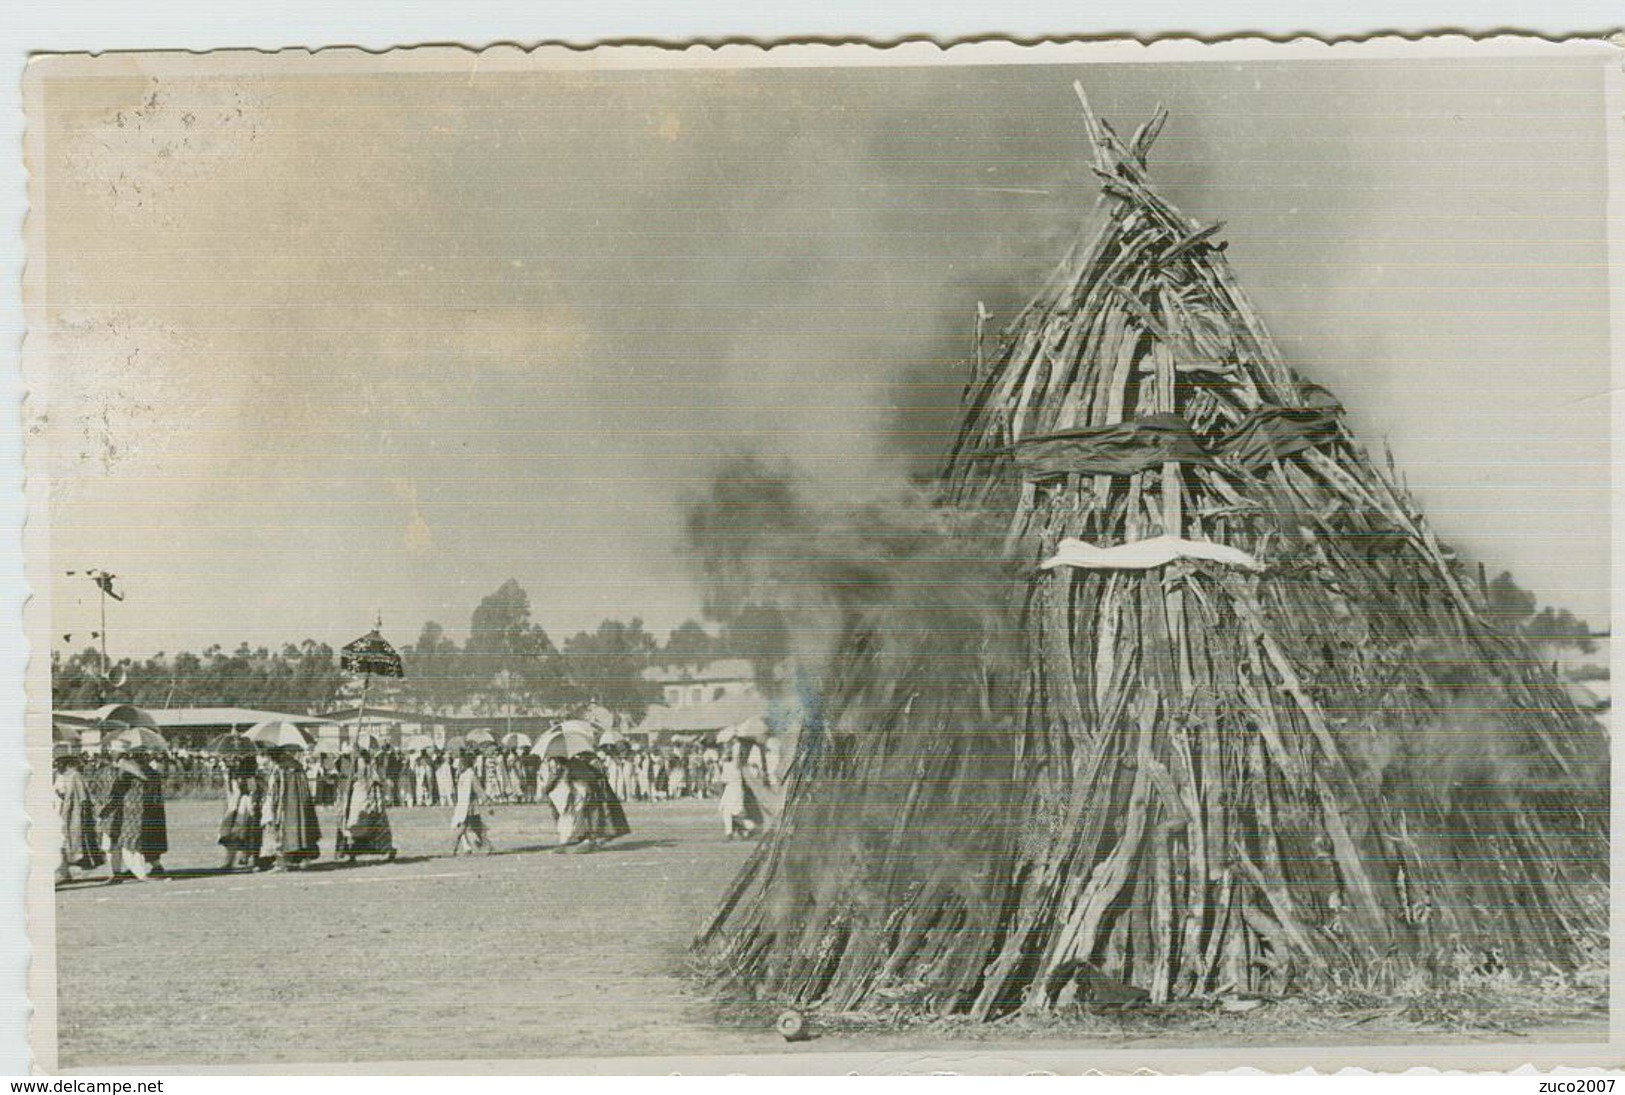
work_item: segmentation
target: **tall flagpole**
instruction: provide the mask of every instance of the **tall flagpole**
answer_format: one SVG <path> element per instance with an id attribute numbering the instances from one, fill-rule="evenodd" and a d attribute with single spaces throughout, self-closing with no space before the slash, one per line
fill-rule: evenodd
<path id="1" fill-rule="evenodd" d="M 107 600 L 111 592 L 112 581 L 116 576 L 98 568 L 84 571 L 67 571 L 66 575 L 71 577 L 81 574 L 91 578 L 98 588 L 99 600 L 100 631 L 95 634 L 99 641 L 99 649 L 101 670 L 98 694 L 105 702 L 111 680 L 111 667 L 107 639 Z M 115 599 L 123 599 L 115 595 Z"/>
<path id="2" fill-rule="evenodd" d="M 110 666 L 107 648 L 107 635 L 106 614 L 107 588 L 102 583 L 97 582 L 100 593 L 100 640 L 102 660 L 102 676 L 104 684 L 110 680 Z"/>

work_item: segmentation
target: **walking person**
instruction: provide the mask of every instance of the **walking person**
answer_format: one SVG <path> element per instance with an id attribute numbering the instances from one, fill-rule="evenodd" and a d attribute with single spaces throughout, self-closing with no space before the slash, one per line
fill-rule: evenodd
<path id="1" fill-rule="evenodd" d="M 57 883 L 71 882 L 73 869 L 93 870 L 105 862 L 98 838 L 94 800 L 82 769 L 83 757 L 67 751 L 53 756 L 53 787 L 62 824 L 62 840 L 61 857 L 56 876 Z"/>
<path id="2" fill-rule="evenodd" d="M 721 768 L 723 791 L 719 806 L 725 832 L 730 840 L 755 837 L 766 826 L 767 814 L 763 797 L 763 767 L 760 760 L 761 746 L 752 739 L 736 738 L 730 743 Z"/>
<path id="3" fill-rule="evenodd" d="M 452 856 L 462 855 L 466 849 L 469 854 L 488 854 L 492 851 L 484 819 L 484 813 L 488 808 L 489 798 L 474 754 L 464 752 L 462 760 L 461 770 L 457 777 L 454 811 L 451 817 L 454 833 Z"/>
<path id="4" fill-rule="evenodd" d="M 313 796 L 296 748 L 283 748 L 271 750 L 261 856 L 270 859 L 274 871 L 300 870 L 319 857 L 321 830 Z"/>
<path id="5" fill-rule="evenodd" d="M 338 793 L 338 829 L 334 854 L 347 861 L 362 855 L 378 855 L 391 862 L 396 855 L 388 812 L 390 796 L 380 758 L 359 743 L 350 761 L 350 770 Z"/>
<path id="6" fill-rule="evenodd" d="M 547 797 L 557 823 L 558 843 L 554 851 L 591 852 L 603 844 L 627 834 L 631 831 L 621 802 L 612 789 L 608 775 L 594 755 L 584 754 L 565 758 L 549 758 L 546 779 L 541 793 Z"/>
<path id="7" fill-rule="evenodd" d="M 226 773 L 225 810 L 219 830 L 218 843 L 227 851 L 222 870 L 231 871 L 252 867 L 261 847 L 263 836 L 262 832 L 263 788 L 254 753 L 243 753 L 229 757 Z"/>
<path id="8" fill-rule="evenodd" d="M 110 883 L 164 876 L 161 858 L 168 850 L 167 825 L 161 772 L 156 763 L 141 750 L 132 750 L 119 757 L 114 766 L 114 777 L 107 799 L 101 809 L 111 868 Z"/>

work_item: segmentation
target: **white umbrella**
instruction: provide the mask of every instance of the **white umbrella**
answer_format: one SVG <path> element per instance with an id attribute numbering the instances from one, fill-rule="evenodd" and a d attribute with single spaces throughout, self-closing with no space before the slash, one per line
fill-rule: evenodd
<path id="1" fill-rule="evenodd" d="M 145 750 L 164 751 L 168 750 L 168 743 L 158 732 L 144 727 L 129 727 L 103 740 L 103 746 L 108 752 L 117 753 Z"/>
<path id="2" fill-rule="evenodd" d="M 501 738 L 501 744 L 505 747 L 509 748 L 528 749 L 532 744 L 531 739 L 523 733 L 514 731 L 506 734 Z"/>
<path id="3" fill-rule="evenodd" d="M 539 738 L 530 752 L 544 758 L 561 758 L 594 751 L 595 732 L 591 725 L 577 720 L 564 722 Z"/>
<path id="4" fill-rule="evenodd" d="M 739 723 L 724 729 L 717 734 L 716 741 L 720 743 L 726 743 L 736 738 L 748 738 L 760 740 L 768 736 L 770 729 L 765 719 L 760 716 L 755 716 Z"/>
<path id="5" fill-rule="evenodd" d="M 255 725 L 244 735 L 251 740 L 271 748 L 289 747 L 302 749 L 307 748 L 312 744 L 310 736 L 296 724 L 281 720 L 269 720 Z"/>
<path id="6" fill-rule="evenodd" d="M 421 752 L 434 746 L 433 739 L 427 735 L 420 734 L 407 737 L 403 743 L 403 750 L 410 752 Z"/>

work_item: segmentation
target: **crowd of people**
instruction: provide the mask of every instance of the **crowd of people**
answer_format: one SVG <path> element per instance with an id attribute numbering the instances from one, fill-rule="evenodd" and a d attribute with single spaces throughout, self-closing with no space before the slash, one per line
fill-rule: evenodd
<path id="1" fill-rule="evenodd" d="M 348 863 L 365 856 L 391 860 L 397 855 L 388 811 L 402 807 L 443 807 L 451 809 L 452 855 L 491 852 L 486 816 L 497 804 L 546 803 L 556 820 L 559 851 L 591 851 L 630 832 L 622 803 L 711 796 L 719 800 L 724 830 L 731 840 L 761 833 L 774 812 L 771 750 L 748 738 L 720 745 L 641 749 L 614 744 L 568 756 L 541 757 L 519 747 L 435 746 L 410 751 L 371 740 L 338 756 L 295 747 L 266 748 L 239 738 L 207 751 L 138 749 L 108 755 L 60 749 L 54 759 L 54 785 L 64 833 L 58 881 L 107 867 L 109 883 L 164 876 L 169 842 L 165 798 L 213 793 L 225 800 L 218 836 L 225 871 L 298 871 L 320 856 L 323 833 L 317 806 L 336 808 L 333 856 Z"/>
<path id="2" fill-rule="evenodd" d="M 724 793 L 727 745 L 694 744 L 636 748 L 620 744 L 601 747 L 597 753 L 619 798 L 627 803 L 689 798 L 718 798 Z M 410 751 L 382 743 L 374 752 L 373 762 L 390 807 L 451 805 L 455 800 L 458 749 L 435 746 Z M 228 758 L 213 749 L 172 748 L 163 755 L 162 776 L 166 799 L 213 798 L 222 793 L 230 781 Z M 525 748 L 497 746 L 480 754 L 481 775 L 495 803 L 535 802 L 542 761 Z M 343 781 L 347 757 L 337 752 L 310 750 L 299 758 L 318 806 L 333 806 Z M 765 746 L 764 766 L 770 769 L 776 765 L 773 742 Z M 106 766 L 100 758 L 91 758 L 92 769 Z"/>

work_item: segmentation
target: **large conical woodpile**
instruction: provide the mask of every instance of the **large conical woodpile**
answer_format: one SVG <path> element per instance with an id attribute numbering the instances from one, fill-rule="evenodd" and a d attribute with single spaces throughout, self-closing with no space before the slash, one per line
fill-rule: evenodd
<path id="1" fill-rule="evenodd" d="M 848 1008 L 894 1003 L 989 1017 L 1016 1007 L 1042 1008 L 1105 985 L 1134 985 L 1155 1000 L 1241 991 L 1446 980 L 1489 963 L 1516 971 L 1574 967 L 1594 948 L 1606 924 L 1606 741 L 1525 645 L 1481 617 L 1481 593 L 1395 482 L 1350 435 L 1337 402 L 1286 365 L 1233 277 L 1217 229 L 1189 221 L 1150 188 L 1146 163 L 1163 114 L 1125 141 L 1084 109 L 1103 192 L 1102 228 L 1068 256 L 968 386 L 960 432 L 942 482 L 945 507 L 995 518 L 999 541 L 963 538 L 957 560 L 924 550 L 887 571 L 921 579 L 870 582 L 840 607 L 835 659 L 817 688 L 818 712 L 803 739 L 781 827 L 757 850 L 698 943 L 725 976 L 767 998 Z M 999 610 L 948 612 L 932 641 L 894 623 L 929 595 L 932 574 L 962 590 L 969 555 L 1001 554 L 1010 569 L 977 571 Z"/>

